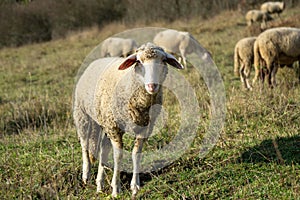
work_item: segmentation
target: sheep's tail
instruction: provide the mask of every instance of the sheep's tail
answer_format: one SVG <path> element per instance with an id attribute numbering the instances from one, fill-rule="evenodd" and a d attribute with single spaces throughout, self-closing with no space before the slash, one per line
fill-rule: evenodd
<path id="1" fill-rule="evenodd" d="M 239 74 L 239 70 L 240 62 L 239 62 L 240 60 L 238 52 L 238 47 L 235 47 L 234 52 L 234 74 L 237 76 L 241 75 Z"/>

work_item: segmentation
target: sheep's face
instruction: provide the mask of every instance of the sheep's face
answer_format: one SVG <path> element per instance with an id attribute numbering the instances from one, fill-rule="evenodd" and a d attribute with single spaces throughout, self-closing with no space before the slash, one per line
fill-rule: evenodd
<path id="1" fill-rule="evenodd" d="M 159 90 L 161 85 L 165 79 L 168 70 L 167 67 L 167 63 L 179 69 L 183 69 L 183 66 L 171 55 L 165 52 L 162 48 L 155 46 L 152 44 L 147 44 L 139 48 L 136 53 L 126 58 L 126 60 L 120 65 L 119 69 L 122 70 L 128 68 L 134 64 L 135 70 L 134 68 L 137 78 L 144 84 L 146 91 L 150 94 L 156 94 Z"/>

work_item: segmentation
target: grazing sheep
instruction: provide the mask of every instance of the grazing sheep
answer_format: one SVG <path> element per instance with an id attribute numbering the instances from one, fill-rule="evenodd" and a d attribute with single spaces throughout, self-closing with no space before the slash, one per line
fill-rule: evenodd
<path id="1" fill-rule="evenodd" d="M 101 50 L 101 57 L 122 57 L 120 56 L 126 57 L 132 53 L 137 49 L 137 45 L 136 41 L 132 39 L 128 39 L 113 37 L 107 39 L 102 43 Z"/>
<path id="2" fill-rule="evenodd" d="M 256 39 L 256 37 L 247 37 L 249 38 L 244 38 L 238 41 L 235 46 L 234 53 L 234 71 L 237 76 L 239 76 L 245 87 L 246 88 L 251 90 L 253 88 L 252 87 L 249 82 L 249 79 L 252 65 L 254 61 L 254 55 L 253 51 L 254 43 Z"/>
<path id="3" fill-rule="evenodd" d="M 284 27 L 269 29 L 259 35 L 256 40 L 254 46 L 254 58 L 255 76 L 252 82 L 256 82 L 261 74 L 262 82 L 264 82 L 265 75 L 267 75 L 267 79 L 270 86 L 272 87 L 276 85 L 276 81 L 275 77 L 279 66 L 283 66 L 285 65 L 290 66 L 296 61 L 300 61 L 300 29 L 296 28 Z M 262 68 L 266 66 L 266 69 Z"/>
<path id="4" fill-rule="evenodd" d="M 168 70 L 167 63 L 176 68 L 183 69 L 183 67 L 172 55 L 167 53 L 161 48 L 150 43 L 148 43 L 137 49 L 136 53 L 131 55 L 126 58 L 105 58 L 99 59 L 91 63 L 80 78 L 75 88 L 74 109 L 73 113 L 75 122 L 82 147 L 83 165 L 83 181 L 85 184 L 90 176 L 90 170 L 91 162 L 95 160 L 99 152 L 99 165 L 96 183 L 98 192 L 103 189 L 105 172 L 104 169 L 108 159 L 108 154 L 112 145 L 114 163 L 113 176 L 111 184 L 112 188 L 112 196 L 115 197 L 121 191 L 120 180 L 120 173 L 121 161 L 123 153 L 123 144 L 122 137 L 125 132 L 135 132 L 135 141 L 132 153 L 133 167 L 133 175 L 131 183 L 131 188 L 133 196 L 135 196 L 140 187 L 139 172 L 142 148 L 144 142 L 151 133 L 154 121 L 158 113 L 151 115 L 151 105 L 162 104 L 162 92 L 161 85 L 166 77 Z"/>
<path id="5" fill-rule="evenodd" d="M 186 59 L 186 54 L 188 54 L 192 53 L 195 49 L 192 40 L 196 40 L 192 37 L 192 35 L 187 32 L 183 32 L 174 30 L 167 30 L 160 32 L 155 36 L 153 40 L 154 44 L 155 44 L 162 47 L 168 52 L 169 52 L 173 54 L 177 54 L 179 53 L 183 61 L 183 64 L 186 68 L 187 64 Z"/>
<path id="6" fill-rule="evenodd" d="M 260 22 L 261 24 L 261 28 L 265 28 L 266 26 L 266 22 L 274 19 L 267 13 L 259 10 L 251 10 L 246 13 L 245 17 L 247 21 L 247 25 L 250 26 L 255 22 Z"/>
<path id="7" fill-rule="evenodd" d="M 280 14 L 285 8 L 285 3 L 283 2 L 266 2 L 261 5 L 261 11 L 265 12 L 269 14 L 273 14 L 276 13 L 279 17 L 280 15 Z"/>

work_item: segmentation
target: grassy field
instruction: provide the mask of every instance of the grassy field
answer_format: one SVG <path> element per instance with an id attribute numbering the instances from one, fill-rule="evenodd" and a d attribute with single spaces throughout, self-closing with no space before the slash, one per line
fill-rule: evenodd
<path id="1" fill-rule="evenodd" d="M 294 69 L 283 68 L 278 71 L 278 86 L 273 90 L 266 88 L 261 92 L 258 88 L 251 92 L 244 90 L 238 78 L 233 76 L 233 49 L 236 42 L 244 37 L 257 32 L 254 28 L 247 28 L 242 14 L 229 10 L 205 21 L 194 19 L 188 21 L 177 21 L 171 24 L 158 23 L 149 25 L 190 31 L 200 43 L 213 54 L 213 58 L 221 73 L 226 91 L 226 121 L 219 140 L 215 147 L 203 158 L 199 157 L 199 144 L 209 121 L 205 116 L 199 125 L 196 139 L 191 146 L 190 150 L 173 163 L 157 172 L 141 174 L 142 186 L 138 199 L 300 199 L 300 85 Z M 102 31 L 91 29 L 77 33 L 71 33 L 66 39 L 14 48 L 0 49 L 0 195 L 1 199 L 110 199 L 111 190 L 109 186 L 112 171 L 108 171 L 107 186 L 103 194 L 96 194 L 95 178 L 97 170 L 96 164 L 92 171 L 92 179 L 86 187 L 81 182 L 81 150 L 72 118 L 72 94 L 77 71 L 87 54 L 106 37 L 129 28 L 122 24 L 110 24 Z M 276 19 L 271 25 L 286 25 L 300 27 L 299 7 L 285 11 L 282 15 L 282 20 Z M 131 174 L 121 173 L 123 192 L 119 199 L 130 199 L 129 185 Z M 199 101 L 206 113 L 209 109 L 209 102 L 198 92 Z M 191 80 L 200 91 L 206 91 L 202 84 L 196 79 Z"/>

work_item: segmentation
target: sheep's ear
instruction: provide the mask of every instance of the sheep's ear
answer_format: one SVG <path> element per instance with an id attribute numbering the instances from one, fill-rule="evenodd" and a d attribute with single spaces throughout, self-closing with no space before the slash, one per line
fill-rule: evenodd
<path id="1" fill-rule="evenodd" d="M 181 65 L 173 55 L 167 53 L 166 60 L 167 63 L 176 68 L 180 69 L 184 69 L 183 65 Z"/>
<path id="2" fill-rule="evenodd" d="M 137 60 L 136 54 L 131 54 L 133 55 L 128 56 L 123 63 L 119 66 L 118 70 L 124 70 L 128 68 L 134 64 Z"/>

